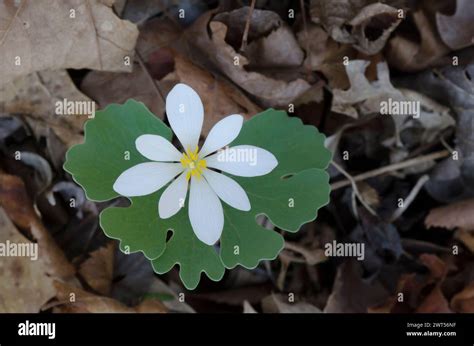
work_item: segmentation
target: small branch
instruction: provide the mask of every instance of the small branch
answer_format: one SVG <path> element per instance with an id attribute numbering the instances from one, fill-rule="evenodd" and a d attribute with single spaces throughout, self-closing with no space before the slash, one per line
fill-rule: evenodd
<path id="1" fill-rule="evenodd" d="M 377 216 L 376 212 L 366 203 L 359 191 L 355 180 L 352 176 L 334 161 L 331 161 L 331 164 L 340 172 L 344 175 L 345 175 L 348 180 L 349 184 L 351 184 L 353 188 L 354 193 L 361 203 L 372 215 Z M 354 213 L 357 213 L 356 209 Z"/>
<path id="2" fill-rule="evenodd" d="M 249 11 L 248 15 L 243 34 L 240 50 L 240 52 L 244 52 L 246 50 L 247 46 L 248 36 L 250 28 L 250 24 L 253 12 L 255 7 L 256 1 L 257 0 L 252 0 Z"/>
<path id="3" fill-rule="evenodd" d="M 351 177 L 354 182 L 362 181 L 363 180 L 388 173 L 400 170 L 406 168 L 419 165 L 420 164 L 431 161 L 447 157 L 452 154 L 447 150 L 444 150 L 436 152 L 430 154 L 413 158 L 408 160 L 393 164 L 370 171 Z M 352 181 L 348 178 L 347 180 L 339 181 L 332 184 L 330 189 L 335 190 L 352 184 Z"/>
<path id="4" fill-rule="evenodd" d="M 421 176 L 406 198 L 403 204 L 403 207 L 401 208 L 396 209 L 396 210 L 391 217 L 389 221 L 391 223 L 393 222 L 403 214 L 408 208 L 414 200 L 418 194 L 420 190 L 429 179 L 430 179 L 428 175 L 424 174 L 426 175 Z"/>
<path id="5" fill-rule="evenodd" d="M 305 47 L 307 56 L 310 57 L 311 53 L 309 45 L 309 35 L 307 25 L 306 17 L 306 13 L 305 9 L 304 0 L 300 0 L 300 5 L 301 13 L 303 24 L 303 29 L 305 37 Z"/>
<path id="6" fill-rule="evenodd" d="M 143 59 L 137 49 L 135 51 L 138 63 L 145 73 L 145 74 L 156 92 L 163 102 L 163 103 L 167 102 L 165 100 L 164 94 L 156 80 L 152 77 L 148 69 L 145 64 Z"/>

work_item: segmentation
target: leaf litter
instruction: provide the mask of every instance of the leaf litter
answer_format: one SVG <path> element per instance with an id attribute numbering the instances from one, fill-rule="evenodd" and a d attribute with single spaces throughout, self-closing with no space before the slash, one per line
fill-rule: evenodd
<path id="1" fill-rule="evenodd" d="M 12 278 L 16 286 L 2 285 L 0 292 L 6 298 L 0 306 L 1 312 L 229 312 L 263 313 L 312 312 L 474 312 L 474 228 L 472 220 L 474 185 L 474 150 L 473 25 L 472 0 L 407 1 L 337 0 L 309 1 L 302 8 L 297 0 L 276 5 L 272 2 L 238 5 L 223 1 L 161 2 L 128 0 L 124 2 L 102 1 L 85 2 L 81 9 L 92 16 L 80 16 L 75 23 L 84 29 L 80 38 L 68 19 L 54 13 L 70 11 L 65 4 L 55 8 L 32 1 L 18 7 L 8 0 L 0 3 L 0 54 L 2 58 L 0 96 L 0 237 L 5 240 L 39 244 L 40 260 L 2 258 L 2 276 Z M 55 115 L 55 103 L 64 99 L 96 102 L 97 109 L 132 98 L 142 102 L 159 117 L 165 118 L 163 95 L 179 82 L 191 85 L 202 97 L 207 116 L 203 134 L 223 115 L 237 113 L 249 118 L 269 107 L 281 109 L 324 132 L 335 161 L 330 168 L 333 190 L 330 204 L 320 211 L 317 221 L 305 225 L 299 234 L 283 234 L 287 243 L 278 260 L 261 262 L 254 270 L 239 268 L 226 273 L 219 283 L 204 278 L 195 292 L 186 291 L 175 270 L 158 277 L 141 254 L 127 255 L 102 234 L 96 218 L 106 206 L 124 206 L 124 200 L 99 203 L 88 202 L 61 167 L 66 149 L 83 140 L 83 127 L 88 114 Z M 334 242 L 365 244 L 365 260 L 325 256 L 325 245 Z M 380 114 L 382 101 L 419 101 L 419 117 Z M 18 69 L 12 69 L 16 55 L 23 59 Z M 185 8 L 189 16 L 180 19 L 178 9 Z M 403 304 L 397 300 L 398 292 L 406 295 Z M 58 40 L 45 42 L 45 38 L 58 34 Z M 76 301 L 70 302 L 70 293 L 75 293 Z M 40 24 L 54 17 L 48 26 Z"/>

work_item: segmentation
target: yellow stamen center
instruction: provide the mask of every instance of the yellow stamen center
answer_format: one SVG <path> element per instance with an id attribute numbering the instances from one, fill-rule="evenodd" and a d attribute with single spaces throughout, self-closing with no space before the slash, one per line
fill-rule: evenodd
<path id="1" fill-rule="evenodd" d="M 204 169 L 207 167 L 205 159 L 199 159 L 198 152 L 199 152 L 199 148 L 197 145 L 194 151 L 189 149 L 185 152 L 184 152 L 182 157 L 180 161 L 184 168 L 187 169 L 186 178 L 189 180 L 191 176 L 195 176 L 196 178 L 200 178 Z"/>

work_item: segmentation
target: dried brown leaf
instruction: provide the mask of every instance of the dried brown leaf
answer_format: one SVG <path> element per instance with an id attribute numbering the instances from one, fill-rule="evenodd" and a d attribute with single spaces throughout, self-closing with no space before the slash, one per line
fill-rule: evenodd
<path id="1" fill-rule="evenodd" d="M 433 289 L 418 307 L 415 312 L 420 313 L 450 313 L 453 311 L 449 308 L 449 304 L 441 289 L 439 285 L 436 285 Z"/>
<path id="2" fill-rule="evenodd" d="M 0 62 L 0 72 L 3 82 L 8 82 L 20 76 L 26 75 L 36 71 L 52 69 L 74 68 L 78 69 L 85 68 L 113 71 L 129 71 L 131 67 L 124 63 L 125 56 L 133 57 L 133 52 L 138 34 L 136 26 L 130 22 L 119 19 L 113 12 L 111 8 L 112 2 L 107 2 L 96 0 L 74 0 L 58 2 L 54 0 L 42 1 L 0 1 Z M 17 56 L 21 59 L 18 65 Z"/>
<path id="3" fill-rule="evenodd" d="M 474 313 L 474 282 L 472 282 L 460 292 L 455 295 L 451 300 L 451 306 L 456 312 L 467 313 Z"/>
<path id="4" fill-rule="evenodd" d="M 425 223 L 428 228 L 433 227 L 440 227 L 449 229 L 460 228 L 466 230 L 474 230 L 474 199 L 468 199 L 445 206 L 432 209 L 426 218 Z"/>
<path id="5" fill-rule="evenodd" d="M 0 204 L 5 210 L 15 224 L 20 228 L 28 231 L 38 244 L 40 254 L 42 259 L 47 266 L 49 274 L 56 277 L 67 279 L 74 275 L 75 270 L 69 262 L 63 252 L 57 245 L 52 236 L 44 226 L 33 207 L 33 203 L 26 192 L 24 183 L 21 179 L 15 176 L 0 173 Z"/>
<path id="6" fill-rule="evenodd" d="M 54 308 L 54 312 L 59 313 L 163 313 L 169 310 L 158 300 L 144 300 L 139 305 L 132 307 L 127 306 L 116 300 L 111 298 L 93 294 L 85 291 L 84 290 L 69 284 L 57 281 L 55 281 L 54 286 L 56 290 L 56 297 L 58 301 Z"/>
<path id="7" fill-rule="evenodd" d="M 49 141 L 50 131 L 53 131 L 65 146 L 64 150 L 74 144 L 81 142 L 82 138 L 83 124 L 88 118 L 88 114 L 76 114 L 60 115 L 56 114 L 56 102 L 63 102 L 63 100 L 83 102 L 84 101 L 91 102 L 91 100 L 77 89 L 69 76 L 65 70 L 60 70 L 56 71 L 46 71 L 34 73 L 17 79 L 0 87 L 0 108 L 7 113 L 17 113 L 26 115 L 26 119 L 33 130 L 37 138 L 44 137 Z"/>
<path id="8" fill-rule="evenodd" d="M 451 16 L 444 15 L 437 12 L 436 19 L 439 33 L 445 44 L 454 50 L 460 49 L 474 44 L 474 2 L 471 0 L 456 0 L 456 12 Z"/>
<path id="9" fill-rule="evenodd" d="M 113 277 L 114 259 L 115 243 L 109 242 L 107 245 L 96 250 L 91 253 L 89 258 L 80 265 L 79 272 L 85 280 L 89 286 L 102 295 L 109 295 L 111 291 Z"/>
<path id="10" fill-rule="evenodd" d="M 262 306 L 263 312 L 268 313 L 321 313 L 322 311 L 318 308 L 311 304 L 306 302 L 291 302 L 288 300 L 288 296 L 272 294 L 262 300 Z"/>
<path id="11" fill-rule="evenodd" d="M 366 54 L 371 55 L 377 53 L 384 47 L 387 40 L 393 30 L 397 27 L 401 20 L 398 16 L 398 9 L 402 8 L 405 1 L 401 0 L 386 0 L 382 1 L 372 0 L 311 0 L 310 13 L 313 22 L 322 24 L 330 36 L 335 40 L 342 43 L 354 44 L 357 49 Z"/>
<path id="12" fill-rule="evenodd" d="M 245 48 L 245 55 L 249 62 L 248 67 L 295 67 L 301 65 L 305 55 L 297 42 L 289 26 L 274 12 L 258 9 L 254 9 L 250 18 L 249 43 Z M 240 44 L 240 42 L 248 15 L 249 7 L 242 7 L 242 8 L 216 15 L 212 20 L 224 23 L 228 28 L 226 40 L 231 43 Z"/>
<path id="13" fill-rule="evenodd" d="M 415 24 L 418 29 L 420 37 L 420 41 L 399 35 L 392 38 L 387 45 L 387 52 L 386 56 L 390 65 L 395 67 L 400 70 L 410 72 L 423 70 L 425 68 L 438 65 L 444 62 L 443 57 L 449 52 L 449 48 L 443 43 L 424 12 L 421 9 L 413 13 L 413 17 Z"/>
<path id="14" fill-rule="evenodd" d="M 98 102 L 100 108 L 103 108 L 112 103 L 123 103 L 127 100 L 132 98 L 143 103 L 156 115 L 162 119 L 164 115 L 164 102 L 157 93 L 147 76 L 147 72 L 140 67 L 136 65 L 131 73 L 118 73 L 98 71 L 93 71 L 87 74 L 81 84 L 81 90 L 86 94 Z M 168 82 L 164 83 L 159 83 L 166 93 L 172 87 L 172 83 Z"/>
<path id="15" fill-rule="evenodd" d="M 54 289 L 51 278 L 47 274 L 47 265 L 43 260 L 43 256 L 41 256 L 41 250 L 38 250 L 38 260 L 33 260 L 28 257 L 11 257 L 13 256 L 2 257 L 0 261 L 0 271 L 2 274 L 2 283 L 0 286 L 0 312 L 5 313 L 35 313 L 39 312 L 42 305 L 54 296 Z M 3 208 L 0 207 L 0 244 L 7 246 L 8 242 L 11 244 L 32 244 L 29 240 L 24 237 L 15 227 Z M 4 182 L 0 182 L 1 187 Z"/>
<path id="16" fill-rule="evenodd" d="M 237 85 L 254 96 L 266 107 L 288 107 L 288 104 L 299 97 L 311 87 L 309 83 L 300 78 L 293 80 L 289 82 L 282 80 L 272 78 L 257 72 L 248 72 L 245 68 L 249 63 L 248 59 L 242 55 L 237 53 L 233 47 L 226 42 L 227 26 L 221 22 L 213 21 L 209 23 L 212 13 L 200 17 L 193 25 L 188 32 L 189 44 L 197 47 L 200 52 L 208 57 L 214 65 Z M 211 36 L 209 38 L 208 29 L 210 29 Z"/>

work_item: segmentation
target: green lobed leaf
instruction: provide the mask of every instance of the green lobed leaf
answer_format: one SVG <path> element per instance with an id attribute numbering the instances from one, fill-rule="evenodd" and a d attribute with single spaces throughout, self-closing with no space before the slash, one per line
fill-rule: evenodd
<path id="1" fill-rule="evenodd" d="M 131 198 L 131 205 L 126 208 L 108 208 L 101 213 L 101 225 L 107 235 L 121 241 L 120 250 L 130 253 L 140 251 L 150 260 L 156 273 L 165 273 L 178 263 L 180 270 L 180 276 L 187 289 L 193 289 L 198 285 L 202 271 L 213 280 L 220 280 L 224 274 L 224 269 L 241 265 L 248 268 L 255 268 L 262 259 L 274 259 L 284 246 L 284 238 L 277 232 L 266 229 L 256 223 L 256 216 L 263 214 L 268 216 L 272 223 L 287 231 L 296 232 L 301 225 L 316 218 L 317 210 L 329 202 L 328 174 L 324 171 L 330 161 L 330 152 L 324 148 L 324 136 L 313 127 L 303 125 L 299 119 L 290 117 L 284 112 L 271 109 L 254 117 L 245 123 L 239 136 L 230 146 L 241 144 L 255 145 L 273 153 L 279 163 L 273 172 L 265 176 L 249 178 L 233 177 L 247 191 L 252 207 L 248 212 L 236 210 L 223 203 L 225 219 L 220 245 L 220 251 L 199 241 L 192 230 L 189 220 L 187 203 L 174 217 L 165 220 L 159 219 L 157 207 L 159 198 L 166 187 L 148 196 Z M 149 112 L 143 104 L 133 101 L 129 101 L 123 105 L 112 105 L 97 113 L 95 119 L 88 121 L 85 130 L 85 143 L 74 147 L 68 153 L 65 168 L 86 191 L 88 198 L 96 200 L 107 200 L 117 196 L 112 187 L 115 180 L 124 170 L 146 160 L 135 150 L 135 140 L 139 135 L 147 133 L 157 134 L 171 140 L 171 131 L 162 121 Z M 124 160 L 124 151 L 130 152 L 130 160 Z M 167 242 L 168 231 L 171 235 Z"/>

